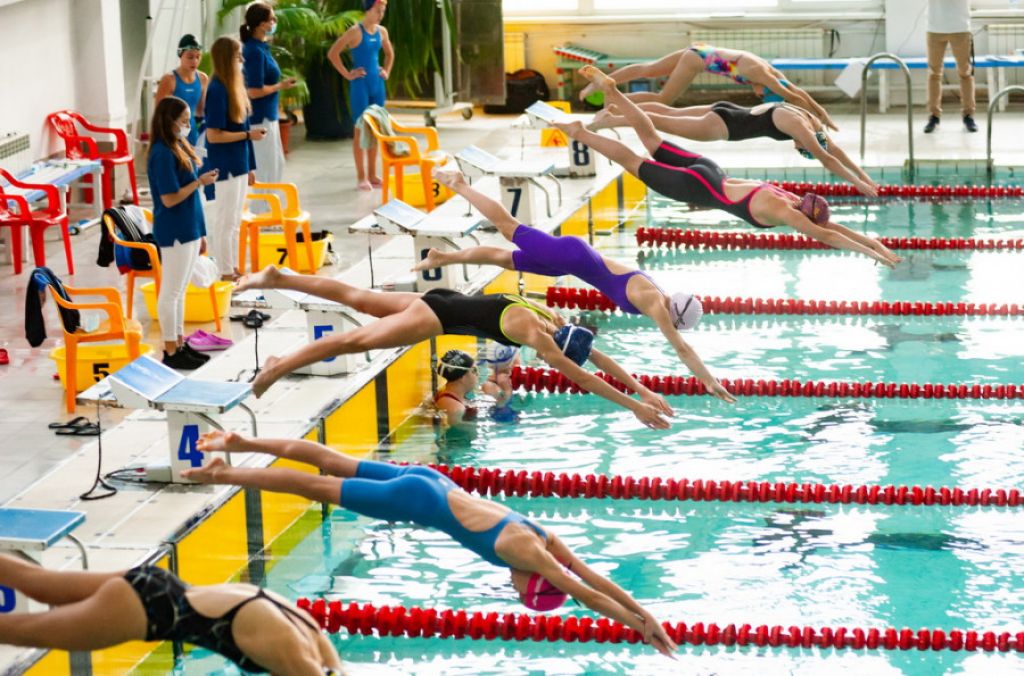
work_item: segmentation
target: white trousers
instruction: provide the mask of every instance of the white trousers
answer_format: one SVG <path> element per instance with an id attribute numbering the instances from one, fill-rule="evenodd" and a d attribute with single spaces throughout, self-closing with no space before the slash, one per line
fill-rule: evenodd
<path id="1" fill-rule="evenodd" d="M 254 154 L 256 165 L 256 181 L 264 183 L 280 183 L 283 177 L 285 161 L 280 133 L 280 126 L 278 121 L 272 122 L 265 120 L 253 126 L 264 127 L 268 130 L 267 136 L 262 140 L 253 142 Z M 262 213 L 270 211 L 267 203 L 262 201 L 253 201 L 250 206 L 250 210 L 254 213 Z"/>
<path id="2" fill-rule="evenodd" d="M 208 236 L 209 255 L 215 260 L 221 275 L 231 275 L 239 264 L 239 237 L 241 217 L 248 188 L 247 182 L 248 178 L 247 174 L 215 182 L 215 200 L 207 203 L 205 212 Z"/>
<path id="3" fill-rule="evenodd" d="M 198 258 L 201 246 L 201 238 L 187 243 L 176 242 L 170 247 L 161 247 L 162 269 L 162 278 L 157 304 L 157 310 L 162 339 L 166 342 L 175 342 L 179 336 L 184 336 L 184 316 L 186 292 L 195 263 Z"/>

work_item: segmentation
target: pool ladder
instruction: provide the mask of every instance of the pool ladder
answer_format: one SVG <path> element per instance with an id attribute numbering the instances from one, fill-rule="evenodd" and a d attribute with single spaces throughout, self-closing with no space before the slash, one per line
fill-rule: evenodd
<path id="1" fill-rule="evenodd" d="M 860 158 L 864 160 L 866 139 L 865 135 L 867 108 L 867 96 L 866 87 L 870 66 L 876 61 L 882 59 L 888 59 L 897 63 L 904 75 L 907 93 L 906 97 L 909 158 L 908 163 L 909 174 L 912 178 L 915 170 L 913 131 L 913 114 L 911 73 L 903 59 L 893 53 L 883 52 L 871 56 L 864 65 L 861 75 L 860 126 Z"/>
<path id="2" fill-rule="evenodd" d="M 1012 85 L 1003 88 L 993 97 L 989 101 L 987 109 L 987 120 L 986 167 L 987 173 L 990 179 L 993 173 L 994 167 L 992 156 L 992 130 L 993 114 L 998 103 L 1002 98 L 1014 92 L 1019 92 L 1024 93 L 1024 87 L 1016 85 Z"/>

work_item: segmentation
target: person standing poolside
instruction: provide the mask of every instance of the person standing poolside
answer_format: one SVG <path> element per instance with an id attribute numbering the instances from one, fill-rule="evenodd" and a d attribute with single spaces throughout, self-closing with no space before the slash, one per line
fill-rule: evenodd
<path id="1" fill-rule="evenodd" d="M 206 231 L 199 191 L 201 187 L 215 183 L 218 173 L 216 169 L 197 175 L 198 156 L 188 141 L 191 112 L 184 100 L 168 95 L 156 105 L 150 127 L 150 144 L 147 168 L 153 202 L 153 235 L 161 253 L 162 271 L 157 302 L 157 313 L 164 345 L 163 363 L 172 368 L 189 370 L 197 368 L 210 359 L 191 348 L 184 339 L 185 296 L 195 262 L 206 249 Z"/>
<path id="2" fill-rule="evenodd" d="M 203 452 L 259 452 L 312 465 L 323 471 L 323 476 L 286 468 L 230 468 L 218 457 L 203 467 L 182 472 L 189 480 L 210 484 L 226 484 L 299 495 L 315 501 L 339 505 L 358 514 L 389 521 L 401 521 L 441 530 L 489 563 L 510 570 L 511 582 L 524 606 L 544 613 L 559 607 L 570 596 L 596 612 L 640 632 L 645 642 L 669 657 L 678 649 L 660 623 L 627 592 L 583 563 L 558 536 L 529 519 L 494 502 L 468 494 L 441 473 L 425 466 L 403 466 L 352 458 L 320 444 L 303 440 L 248 439 L 236 434 L 219 431 L 203 434 L 196 447 Z"/>
<path id="3" fill-rule="evenodd" d="M 817 160 L 831 173 L 850 182 L 865 196 L 877 197 L 878 186 L 842 149 L 826 132 L 823 123 L 811 113 L 801 108 L 784 103 L 764 104 L 749 108 L 727 101 L 721 101 L 713 104 L 678 108 L 655 102 L 638 104 L 659 131 L 699 141 L 740 141 L 752 138 L 765 137 L 783 141 L 792 140 L 798 153 L 807 159 Z M 598 112 L 587 128 L 594 131 L 604 128 L 628 126 L 626 119 L 619 115 L 616 106 L 612 105 Z"/>
<path id="4" fill-rule="evenodd" d="M 634 129 L 653 159 L 642 158 L 624 144 L 585 129 L 579 121 L 551 123 L 573 139 L 581 141 L 620 165 L 650 188 L 669 198 L 703 207 L 721 209 L 759 228 L 768 228 L 785 225 L 830 247 L 861 253 L 891 268 L 902 259 L 878 241 L 831 221 L 829 205 L 819 196 L 809 192 L 801 198 L 767 182 L 731 178 L 712 160 L 664 141 L 645 112 L 615 88 L 615 81 L 593 66 L 585 66 L 579 71 L 604 91 L 607 99 L 615 104 Z"/>
<path id="5" fill-rule="evenodd" d="M 49 611 L 25 614 L 0 614 L 0 644 L 74 651 L 96 651 L 131 641 L 176 641 L 190 643 L 221 654 L 247 672 L 328 676 L 341 676 L 342 661 L 311 615 L 295 608 L 281 596 L 250 584 L 225 584 L 191 587 L 167 569 L 146 565 L 119 572 L 50 571 L 7 554 L 0 554 L 0 585 L 17 590 L 37 602 L 52 606 Z"/>
<path id="6" fill-rule="evenodd" d="M 349 96 L 352 121 L 356 124 L 369 104 L 385 106 L 386 92 L 385 84 L 394 62 L 394 51 L 386 28 L 380 25 L 387 8 L 387 0 L 362 0 L 364 18 L 360 23 L 347 30 L 331 47 L 327 56 L 334 68 L 350 83 Z M 354 131 L 352 146 L 357 175 L 357 189 L 368 191 L 382 186 L 376 170 L 377 147 L 374 143 L 365 152 L 361 146 L 361 130 L 357 127 Z M 341 52 L 351 49 L 352 69 L 346 68 L 341 59 Z M 385 55 L 384 65 L 380 66 L 379 57 L 381 50 Z"/>
<path id="7" fill-rule="evenodd" d="M 593 286 L 609 297 L 627 314 L 641 314 L 653 320 L 682 361 L 702 382 L 710 393 L 726 402 L 733 403 L 735 399 L 708 370 L 699 356 L 682 338 L 679 331 L 694 328 L 703 313 L 700 301 L 691 294 L 680 292 L 670 295 L 661 290 L 646 274 L 606 258 L 580 238 L 569 236 L 555 237 L 517 221 L 502 204 L 473 189 L 458 171 L 436 169 L 434 175 L 438 181 L 464 198 L 481 212 L 517 249 L 512 251 L 495 247 L 475 247 L 452 252 L 429 251 L 427 257 L 412 268 L 418 270 L 459 263 L 492 264 L 506 269 L 550 276 L 573 275 Z"/>
<path id="8" fill-rule="evenodd" d="M 263 183 L 278 183 L 282 180 L 284 168 L 284 156 L 279 123 L 280 112 L 279 91 L 295 86 L 295 77 L 281 79 L 281 70 L 271 52 L 269 42 L 277 28 L 277 19 L 270 4 L 263 2 L 253 2 L 246 8 L 244 23 L 240 28 L 240 39 L 242 44 L 243 68 L 246 91 L 251 103 L 250 125 L 266 129 L 266 138 L 260 143 L 254 145 L 255 159 L 255 181 Z M 270 209 L 263 201 L 253 205 L 255 212 Z"/>
<path id="9" fill-rule="evenodd" d="M 927 89 L 929 118 L 923 132 L 931 134 L 939 124 L 942 113 L 941 99 L 945 52 L 948 44 L 954 58 L 959 79 L 962 120 L 968 132 L 977 132 L 978 128 L 973 116 L 976 110 L 974 72 L 974 44 L 970 24 L 970 0 L 928 0 L 928 20 L 926 37 L 928 73 Z"/>
<path id="10" fill-rule="evenodd" d="M 236 39 L 223 35 L 212 44 L 211 51 L 213 74 L 207 91 L 206 112 L 208 153 L 205 168 L 218 170 L 217 181 L 213 187 L 212 199 L 208 188 L 208 226 L 210 233 L 210 252 L 217 264 L 223 280 L 233 280 L 240 276 L 239 263 L 239 233 L 242 213 L 248 188 L 255 180 L 256 163 L 254 155 L 253 142 L 262 142 L 268 133 L 264 127 L 250 128 L 249 119 L 251 107 L 243 85 L 241 45 Z"/>
<path id="11" fill-rule="evenodd" d="M 187 33 L 179 40 L 177 52 L 179 59 L 178 67 L 163 76 L 158 85 L 154 103 L 154 110 L 161 100 L 172 95 L 184 101 L 188 106 L 190 112 L 188 142 L 195 149 L 199 140 L 199 131 L 200 121 L 204 114 L 204 105 L 208 79 L 206 74 L 198 70 L 202 55 L 202 47 L 193 35 Z"/>
<path id="12" fill-rule="evenodd" d="M 355 287 L 337 280 L 311 275 L 282 274 L 276 267 L 268 266 L 262 272 L 241 278 L 237 289 L 292 289 L 340 303 L 379 319 L 357 329 L 321 338 L 282 358 L 269 357 L 251 385 L 257 398 L 279 379 L 301 367 L 339 355 L 412 345 L 440 335 L 471 335 L 514 346 L 527 345 L 534 349 L 538 356 L 582 388 L 629 410 L 644 424 L 655 429 L 668 429 L 669 423 L 663 416 L 672 416 L 672 410 L 665 399 L 642 385 L 615 361 L 592 347 L 593 334 L 584 328 L 565 325 L 557 313 L 514 294 L 488 294 L 469 296 L 449 289 L 434 289 L 423 294 L 411 292 L 378 292 Z M 588 360 L 638 395 L 635 399 L 621 392 L 582 367 Z"/>
<path id="13" fill-rule="evenodd" d="M 614 71 L 609 75 L 616 84 L 621 84 L 640 78 L 668 77 L 667 81 L 659 92 L 638 92 L 627 95 L 636 103 L 652 101 L 672 105 L 697 76 L 705 72 L 726 77 L 741 85 L 750 85 L 758 97 L 765 98 L 766 90 L 780 97 L 787 102 L 811 112 L 833 130 L 838 128 L 823 107 L 806 92 L 784 78 L 783 74 L 762 58 L 750 52 L 716 47 L 702 43 L 695 43 L 690 47 L 670 54 L 657 61 L 629 65 Z M 597 90 L 596 85 L 592 82 L 580 94 L 580 100 Z"/>

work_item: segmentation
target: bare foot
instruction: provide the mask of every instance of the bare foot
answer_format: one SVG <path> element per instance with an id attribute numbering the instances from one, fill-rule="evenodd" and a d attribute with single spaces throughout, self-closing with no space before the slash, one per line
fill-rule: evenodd
<path id="1" fill-rule="evenodd" d="M 550 126 L 554 127 L 564 132 L 568 136 L 572 138 L 577 134 L 584 129 L 582 122 L 578 120 L 566 120 L 550 121 Z"/>
<path id="2" fill-rule="evenodd" d="M 615 114 L 609 109 L 602 109 L 595 114 L 591 122 L 585 126 L 588 130 L 595 131 L 616 126 Z"/>
<path id="3" fill-rule="evenodd" d="M 433 171 L 433 177 L 442 185 L 452 190 L 456 190 L 457 187 L 465 184 L 465 177 L 459 170 L 453 167 L 441 166 L 443 167 L 435 167 Z"/>
<path id="4" fill-rule="evenodd" d="M 582 101 L 588 96 L 589 96 L 597 90 L 597 87 L 592 82 L 584 87 L 581 91 L 578 96 L 579 100 Z"/>
<path id="5" fill-rule="evenodd" d="M 196 448 L 203 452 L 236 452 L 242 450 L 240 444 L 242 437 L 238 434 L 234 432 L 227 432 L 219 430 L 213 430 L 202 435 L 198 441 Z"/>
<path id="6" fill-rule="evenodd" d="M 214 458 L 207 464 L 199 468 L 182 470 L 182 477 L 198 483 L 205 484 L 216 484 L 218 475 L 222 469 L 226 467 L 225 461 L 219 458 Z"/>
<path id="7" fill-rule="evenodd" d="M 434 248 L 430 248 L 425 258 L 411 268 L 411 271 L 414 272 L 441 267 L 446 264 L 444 260 L 444 254 L 436 249 Z"/>
<path id="8" fill-rule="evenodd" d="M 586 65 L 579 70 L 580 75 L 591 81 L 592 86 L 606 92 L 615 89 L 616 83 L 614 79 L 593 65 Z"/>
<path id="9" fill-rule="evenodd" d="M 382 188 L 383 184 L 381 179 L 375 176 L 372 176 L 368 179 L 370 184 L 374 188 Z"/>
<path id="10" fill-rule="evenodd" d="M 276 267 L 269 265 L 259 272 L 243 276 L 238 279 L 235 291 L 239 292 L 251 289 L 274 289 L 282 275 Z"/>
<path id="11" fill-rule="evenodd" d="M 255 396 L 259 398 L 281 377 L 275 373 L 274 366 L 281 361 L 281 357 L 272 356 L 267 358 L 261 371 L 256 376 L 252 382 L 252 389 Z"/>

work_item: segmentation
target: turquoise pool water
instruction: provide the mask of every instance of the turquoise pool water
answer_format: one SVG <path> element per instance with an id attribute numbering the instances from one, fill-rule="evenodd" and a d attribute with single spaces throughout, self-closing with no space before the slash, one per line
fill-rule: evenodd
<path id="1" fill-rule="evenodd" d="M 584 560 L 625 588 L 660 618 L 669 621 L 863 627 L 928 627 L 1019 632 L 1024 614 L 1024 522 L 1018 510 L 872 506 L 709 504 L 511 498 L 504 502 L 557 532 Z M 1024 404 L 976 401 L 895 401 L 745 398 L 732 407 L 707 397 L 672 397 L 676 415 L 668 433 L 646 430 L 628 413 L 592 396 L 519 395 L 512 405 L 522 411 L 518 425 L 483 420 L 474 439 L 440 447 L 429 424 L 419 424 L 386 458 L 494 467 L 713 479 L 1015 487 L 1024 486 Z M 708 316 L 688 338 L 719 377 L 1024 383 L 1024 319 L 785 318 Z M 1009 673 L 1024 671 L 1021 655 L 916 652 L 883 653 L 683 646 L 675 664 L 643 646 L 480 642 L 340 636 L 333 639 L 353 673 L 537 674 L 652 673 L 864 674 Z M 520 612 L 505 572 L 484 563 L 441 533 L 366 519 L 337 509 L 269 568 L 268 586 L 290 597 L 302 596 L 396 605 Z M 824 252 L 697 252 L 650 255 L 643 264 L 666 288 L 686 285 L 701 294 L 842 299 L 1018 301 L 1021 254 L 956 254 L 947 268 L 921 264 L 916 274 L 894 275 L 854 256 Z M 1012 236 L 1017 205 L 995 202 L 987 218 L 952 202 L 942 216 L 929 204 L 921 217 L 906 203 L 868 207 L 873 231 L 887 235 L 912 228 L 919 236 Z M 686 372 L 648 324 L 631 318 L 596 316 L 599 346 L 635 372 L 682 375 Z M 625 261 L 638 256 L 632 227 L 601 241 L 609 253 Z M 654 218 L 678 227 L 707 215 L 654 203 Z M 224 661 L 196 650 L 183 667 L 186 673 L 219 673 Z M 585 613 L 570 603 L 562 614 Z M 866 208 L 850 206 L 850 220 Z"/>

